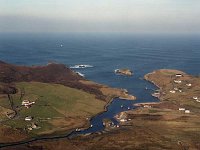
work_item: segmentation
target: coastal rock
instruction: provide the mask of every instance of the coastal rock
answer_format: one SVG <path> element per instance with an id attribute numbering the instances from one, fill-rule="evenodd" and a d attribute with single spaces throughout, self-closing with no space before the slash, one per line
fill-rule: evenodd
<path id="1" fill-rule="evenodd" d="M 124 68 L 120 69 L 116 69 L 115 72 L 117 74 L 129 76 L 132 76 L 133 74 L 133 73 L 130 69 Z"/>

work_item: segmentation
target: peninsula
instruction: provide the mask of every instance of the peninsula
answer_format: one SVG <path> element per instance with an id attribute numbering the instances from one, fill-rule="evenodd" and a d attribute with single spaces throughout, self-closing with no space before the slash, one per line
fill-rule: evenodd
<path id="1" fill-rule="evenodd" d="M 51 63 L 44 66 L 19 66 L 6 63 L 1 61 L 0 64 L 0 134 L 0 143 L 11 143 L 44 136 L 55 136 L 64 134 L 66 135 L 77 128 L 85 128 L 89 127 L 89 121 L 91 117 L 101 112 L 105 111 L 105 107 L 113 98 L 118 97 L 129 98 L 135 99 L 135 97 L 128 94 L 126 90 L 122 89 L 113 88 L 87 80 L 69 68 L 62 64 Z"/>
<path id="2" fill-rule="evenodd" d="M 70 141 L 70 142 L 79 146 L 79 148 L 94 149 L 113 149 L 118 150 L 133 149 L 144 150 L 142 149 L 157 150 L 168 150 L 189 149 L 200 150 L 200 119 L 200 101 L 199 103 L 200 95 L 200 77 L 196 76 L 189 75 L 181 71 L 168 69 L 161 69 L 148 74 L 144 78 L 148 81 L 156 85 L 160 89 L 154 91 L 159 95 L 158 97 L 160 101 L 156 103 L 140 103 L 135 105 L 139 108 L 120 113 L 116 117 L 120 123 L 118 128 L 109 129 L 108 131 L 101 135 L 97 135 L 97 134 L 86 137 L 79 137 Z"/>
<path id="3" fill-rule="evenodd" d="M 90 150 L 95 149 L 104 150 L 102 149 L 117 150 L 122 150 L 133 149 L 142 150 L 146 149 L 153 150 L 168 150 L 189 149 L 200 150 L 200 119 L 200 104 L 199 100 L 200 94 L 200 77 L 189 75 L 181 71 L 166 69 L 157 70 L 144 76 L 144 79 L 156 85 L 159 89 L 155 91 L 160 101 L 153 103 L 142 103 L 134 104 L 138 107 L 135 109 L 120 113 L 116 117 L 120 123 L 118 128 L 110 128 L 102 134 L 92 134 L 88 136 L 81 136 L 71 139 L 64 139 L 45 141 L 37 141 L 24 145 L 20 145 L 14 148 L 31 150 L 34 148 L 42 148 L 46 150 L 55 149 L 61 149 L 65 146 L 65 149 L 75 149 L 73 150 L 85 149 Z M 110 120 L 107 120 L 106 126 L 110 124 Z M 11 147 L 7 148 L 3 148 L 3 150 L 10 150 Z"/>

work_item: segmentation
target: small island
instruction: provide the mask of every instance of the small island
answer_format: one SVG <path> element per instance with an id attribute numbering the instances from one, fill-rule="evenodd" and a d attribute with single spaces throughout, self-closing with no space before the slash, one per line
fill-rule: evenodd
<path id="1" fill-rule="evenodd" d="M 132 70 L 125 68 L 121 68 L 123 69 L 117 69 L 114 71 L 116 75 L 117 74 L 129 76 L 132 76 L 133 75 L 133 71 L 130 71 Z"/>

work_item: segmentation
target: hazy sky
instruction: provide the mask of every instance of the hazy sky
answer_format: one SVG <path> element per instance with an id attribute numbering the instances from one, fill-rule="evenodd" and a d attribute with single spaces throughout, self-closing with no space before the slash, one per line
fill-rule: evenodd
<path id="1" fill-rule="evenodd" d="M 200 0 L 0 0 L 0 32 L 72 32 L 108 32 L 158 32 L 164 32 L 177 33 L 175 32 L 187 33 L 200 32 Z"/>

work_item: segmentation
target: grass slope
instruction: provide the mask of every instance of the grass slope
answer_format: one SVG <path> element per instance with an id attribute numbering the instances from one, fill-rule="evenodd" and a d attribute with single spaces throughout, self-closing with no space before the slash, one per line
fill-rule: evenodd
<path id="1" fill-rule="evenodd" d="M 91 117 L 91 116 L 100 112 L 104 110 L 105 102 L 95 99 L 95 95 L 89 94 L 83 91 L 56 84 L 51 84 L 36 82 L 21 82 L 16 84 L 18 89 L 18 93 L 12 95 L 14 106 L 18 108 L 19 112 L 17 117 L 11 120 L 5 120 L 3 123 L 14 128 L 27 129 L 27 126 L 31 125 L 31 122 L 37 123 L 40 128 L 35 130 L 29 131 L 32 135 L 38 134 L 54 132 L 65 129 L 71 129 L 83 125 L 86 121 L 85 117 Z M 10 108 L 8 99 L 5 95 L 0 97 L 0 106 L 11 109 Z M 35 103 L 32 107 L 28 109 L 20 105 L 23 99 L 24 100 L 27 99 L 30 101 L 35 101 Z M 32 116 L 34 119 L 30 122 L 23 120 L 27 116 Z M 25 94 L 21 100 L 20 98 L 22 90 Z M 6 110 L 5 108 L 0 110 Z"/>

